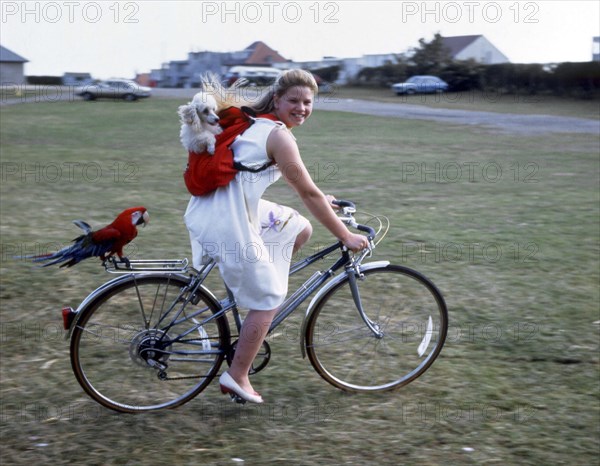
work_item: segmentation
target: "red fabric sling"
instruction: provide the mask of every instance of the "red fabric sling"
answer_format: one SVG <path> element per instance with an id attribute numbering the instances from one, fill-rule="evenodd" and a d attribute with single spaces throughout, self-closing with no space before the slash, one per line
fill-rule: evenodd
<path id="1" fill-rule="evenodd" d="M 267 168 L 271 163 L 266 164 L 258 169 L 250 169 L 240 164 L 235 162 L 231 146 L 237 137 L 249 128 L 254 122 L 254 118 L 266 118 L 274 121 L 278 121 L 273 115 L 269 114 L 254 115 L 251 109 L 245 108 L 229 107 L 219 112 L 219 123 L 223 130 L 220 134 L 216 135 L 215 153 L 211 154 L 205 151 L 201 153 L 188 152 L 188 163 L 183 176 L 188 191 L 195 196 L 202 196 L 230 183 L 235 177 L 238 171 L 261 171 Z"/>

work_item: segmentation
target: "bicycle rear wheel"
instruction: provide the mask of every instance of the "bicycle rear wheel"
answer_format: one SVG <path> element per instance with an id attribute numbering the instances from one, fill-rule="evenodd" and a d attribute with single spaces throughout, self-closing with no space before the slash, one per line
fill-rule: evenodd
<path id="1" fill-rule="evenodd" d="M 364 270 L 364 279 L 357 279 L 362 305 L 366 315 L 379 334 L 371 330 L 359 314 L 352 295 L 348 278 L 341 281 L 322 297 L 309 317 L 305 338 L 306 349 L 311 363 L 319 375 L 334 386 L 346 391 L 359 392 L 391 390 L 406 385 L 424 373 L 439 355 L 446 338 L 448 323 L 447 309 L 442 295 L 430 281 L 419 273 L 403 266 L 387 265 Z"/>
<path id="2" fill-rule="evenodd" d="M 185 288 L 189 283 L 189 278 L 170 275 L 133 276 L 106 290 L 81 311 L 81 316 L 74 325 L 70 347 L 72 368 L 79 383 L 92 398 L 104 406 L 117 411 L 131 413 L 177 407 L 193 398 L 209 384 L 216 374 L 225 356 L 225 349 L 229 342 L 229 329 L 226 319 L 221 315 L 214 316 L 220 311 L 220 306 L 200 289 L 197 293 L 197 304 L 184 303 Z"/>

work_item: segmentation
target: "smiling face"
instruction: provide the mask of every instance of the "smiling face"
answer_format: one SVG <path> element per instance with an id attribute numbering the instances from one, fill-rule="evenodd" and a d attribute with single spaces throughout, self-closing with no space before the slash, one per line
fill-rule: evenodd
<path id="1" fill-rule="evenodd" d="M 280 121 L 282 121 L 289 129 L 303 124 L 312 112 L 313 100 L 314 96 L 312 91 L 309 87 L 301 86 L 293 86 L 286 91 L 282 96 L 274 95 L 274 113 Z"/>

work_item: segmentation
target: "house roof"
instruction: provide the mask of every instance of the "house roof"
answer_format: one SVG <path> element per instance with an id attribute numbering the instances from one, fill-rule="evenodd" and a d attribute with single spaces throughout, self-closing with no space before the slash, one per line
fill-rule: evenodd
<path id="1" fill-rule="evenodd" d="M 4 47 L 0 45 L 0 62 L 14 62 L 23 63 L 28 62 L 28 60 L 24 58 Z"/>
<path id="2" fill-rule="evenodd" d="M 455 56 L 472 43 L 483 35 L 466 35 L 464 36 L 443 37 L 443 45 L 449 49 L 451 56 Z"/>
<path id="3" fill-rule="evenodd" d="M 284 62 L 288 61 L 276 51 L 272 49 L 263 42 L 261 41 L 256 41 L 245 49 L 245 51 L 250 53 L 244 62 L 244 64 L 250 65 L 269 65 L 273 63 L 278 63 Z"/>

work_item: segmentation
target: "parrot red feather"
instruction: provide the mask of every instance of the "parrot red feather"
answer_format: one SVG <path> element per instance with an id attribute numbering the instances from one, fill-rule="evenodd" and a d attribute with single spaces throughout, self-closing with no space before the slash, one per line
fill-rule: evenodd
<path id="1" fill-rule="evenodd" d="M 72 245 L 64 248 L 52 254 L 34 256 L 28 257 L 35 262 L 46 262 L 43 267 L 60 263 L 60 267 L 70 267 L 89 257 L 99 257 L 103 262 L 116 254 L 122 262 L 129 263 L 128 259 L 123 256 L 123 248 L 137 236 L 137 226 L 148 224 L 149 218 L 146 208 L 140 206 L 127 209 L 120 213 L 112 223 L 94 232 L 87 223 L 79 220 L 73 222 L 86 233 L 74 239 Z"/>

